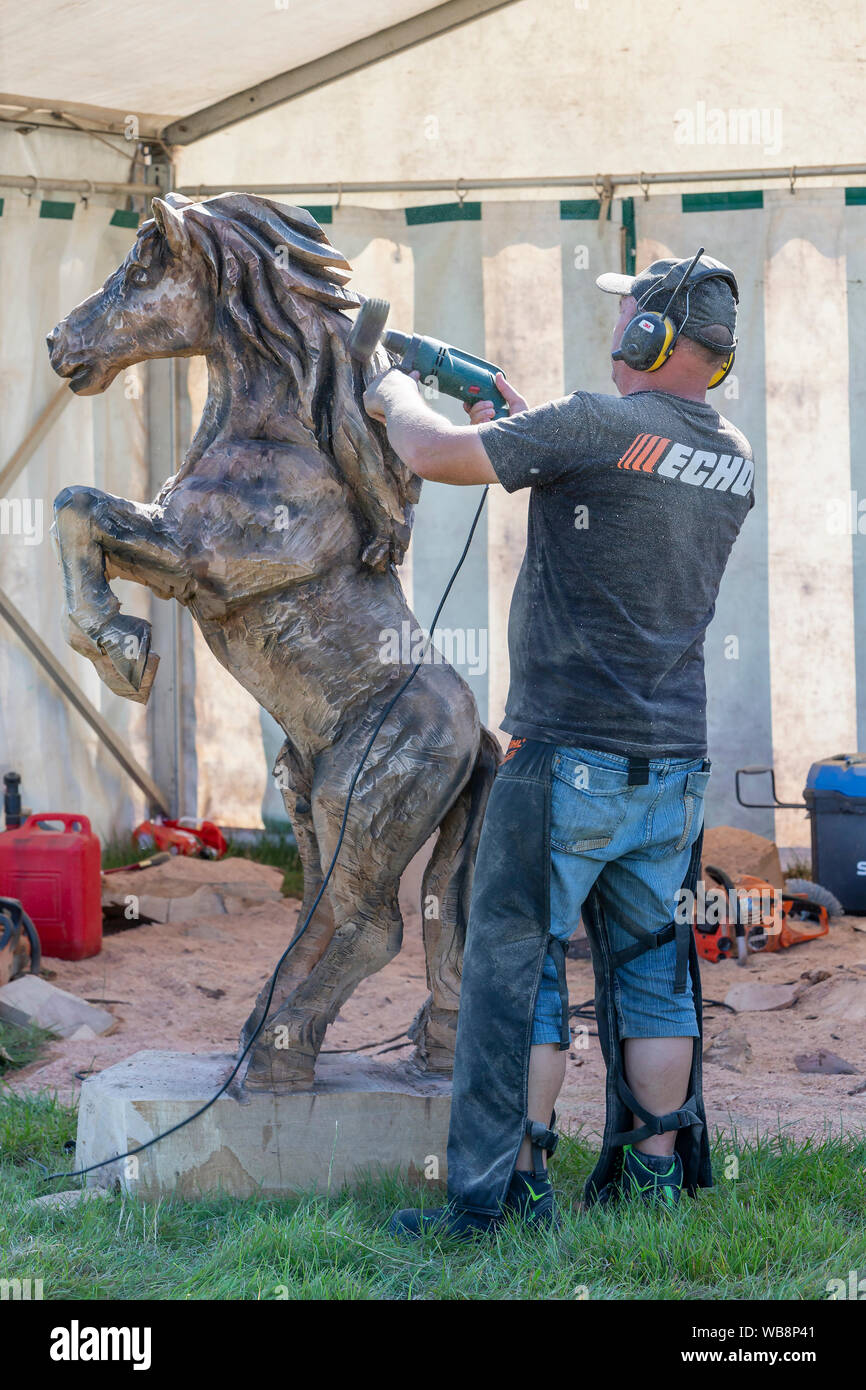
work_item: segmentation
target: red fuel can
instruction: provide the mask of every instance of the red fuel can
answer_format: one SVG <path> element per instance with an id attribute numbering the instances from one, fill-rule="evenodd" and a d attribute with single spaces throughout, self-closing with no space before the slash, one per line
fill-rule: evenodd
<path id="1" fill-rule="evenodd" d="M 61 813 L 41 813 L 28 817 L 20 827 L 0 832 L 0 895 L 19 899 L 35 926 L 44 955 L 70 960 L 82 959 L 100 953 L 102 942 L 101 872 L 100 846 L 86 816 Z M 51 825 L 61 825 L 62 829 L 50 829 Z"/>

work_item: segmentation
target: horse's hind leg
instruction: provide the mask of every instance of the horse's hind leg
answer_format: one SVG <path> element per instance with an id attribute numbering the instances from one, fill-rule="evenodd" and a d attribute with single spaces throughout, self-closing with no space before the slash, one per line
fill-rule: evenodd
<path id="1" fill-rule="evenodd" d="M 465 783 L 472 766 L 472 749 L 456 742 L 433 758 L 424 743 L 426 724 L 411 720 L 400 727 L 395 713 L 393 725 L 384 727 L 367 763 L 347 818 L 345 835 L 328 889 L 337 929 L 311 973 L 269 1018 L 251 1054 L 245 1085 L 248 1089 L 287 1090 L 312 1085 L 315 1062 L 327 1027 L 361 980 L 382 968 L 400 949 L 403 925 L 397 899 L 400 876 L 415 852 L 424 844 Z M 315 825 L 323 866 L 329 863 L 336 845 L 347 793 L 366 734 L 362 726 L 319 758 L 313 796 Z M 375 716 L 374 709 L 368 713 L 367 728 Z"/>
<path id="2" fill-rule="evenodd" d="M 183 593 L 190 581 L 184 572 L 181 553 L 161 534 L 156 531 L 147 508 L 89 487 L 65 487 L 55 501 L 55 532 L 59 547 L 66 596 L 66 635 L 72 647 L 93 661 L 102 679 L 116 693 L 144 703 L 147 699 L 159 659 L 150 650 L 151 627 L 147 620 L 120 613 L 120 604 L 109 585 L 107 570 L 148 585 L 163 597 Z"/>
<path id="3" fill-rule="evenodd" d="M 319 892 L 323 878 L 320 850 L 313 822 L 311 799 L 313 764 L 305 765 L 288 739 L 276 759 L 275 770 L 302 862 L 304 891 L 297 926 L 302 926 Z M 321 898 L 301 939 L 279 971 L 270 1005 L 270 1012 L 278 1009 L 287 997 L 308 976 L 323 954 L 334 932 L 335 922 L 327 891 Z M 262 988 L 241 1032 L 240 1051 L 244 1050 L 262 1019 L 270 991 L 270 979 Z"/>
<path id="4" fill-rule="evenodd" d="M 387 883 L 372 883 L 361 893 L 356 875 L 337 864 L 329 886 L 336 904 L 337 926 L 326 950 L 313 971 L 270 1016 L 254 1048 L 244 1083 L 244 1089 L 278 1091 L 312 1086 L 315 1064 L 326 1030 L 361 980 L 381 969 L 399 951 L 402 939 L 402 918 L 397 901 L 398 877 Z"/>

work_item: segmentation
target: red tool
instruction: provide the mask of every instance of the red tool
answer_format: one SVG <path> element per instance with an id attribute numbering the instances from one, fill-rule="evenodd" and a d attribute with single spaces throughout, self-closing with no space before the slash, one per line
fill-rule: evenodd
<path id="1" fill-rule="evenodd" d="M 142 822 L 133 831 L 133 837 L 142 850 L 155 849 L 173 854 L 218 859 L 224 855 L 228 847 L 227 842 L 219 829 L 214 823 L 185 817 L 178 820 L 158 818 Z"/>
<path id="2" fill-rule="evenodd" d="M 143 871 L 169 861 L 172 856 L 167 852 L 161 852 L 142 860 L 102 870 L 103 878 L 111 875 L 130 872 Z"/>
<path id="3" fill-rule="evenodd" d="M 36 928 L 44 955 L 76 960 L 95 955 L 102 949 L 102 928 L 100 846 L 86 816 L 47 812 L 28 816 L 20 826 L 14 826 L 0 833 L 0 894 L 20 901 Z M 58 823 L 62 830 L 49 829 Z"/>

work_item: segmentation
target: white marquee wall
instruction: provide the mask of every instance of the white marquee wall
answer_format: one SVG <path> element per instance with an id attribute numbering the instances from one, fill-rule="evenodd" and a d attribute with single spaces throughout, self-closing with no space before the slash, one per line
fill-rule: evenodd
<path id="1" fill-rule="evenodd" d="M 741 812 L 732 801 L 732 769 L 741 763 L 776 762 L 783 799 L 796 799 L 809 761 L 866 742 L 863 543 L 855 527 L 828 521 L 828 501 L 848 516 L 866 486 L 860 454 L 866 399 L 862 354 L 866 273 L 862 193 L 839 187 L 752 183 L 752 197 L 695 201 L 694 193 L 738 190 L 735 184 L 614 199 L 611 221 L 598 226 L 587 189 L 561 201 L 543 190 L 467 197 L 462 209 L 450 193 L 345 196 L 327 226 L 334 242 L 354 263 L 358 288 L 392 299 L 392 323 L 446 337 L 499 361 L 532 402 L 581 386 L 607 390 L 611 302 L 591 289 L 596 272 L 620 264 L 622 220 L 633 219 L 636 262 L 703 244 L 735 266 L 743 290 L 737 396 L 721 406 L 751 436 L 759 462 L 760 502 L 737 548 L 709 640 L 711 750 L 717 769 L 708 816 L 774 832 L 782 844 L 804 844 L 803 817 Z M 177 182 L 239 186 L 325 180 L 438 178 L 821 163 L 860 160 L 861 23 L 854 0 L 827 8 L 806 0 L 793 18 L 781 0 L 759 7 L 733 0 L 723 18 L 698 6 L 525 0 L 489 18 L 178 152 Z M 111 222 L 124 199 L 4 190 L 0 232 L 0 460 L 8 458 L 56 387 L 43 346 L 44 333 L 121 260 L 135 229 Z M 87 481 L 128 496 L 149 496 L 144 400 L 131 380 L 94 399 L 72 401 L 8 494 L 8 502 L 42 501 L 45 533 L 39 545 L 0 532 L 0 583 L 145 765 L 150 754 L 147 712 L 111 695 L 61 640 L 59 571 L 47 535 L 51 499 L 65 483 Z M 0 625 L 0 770 L 16 765 L 33 806 L 89 812 L 103 836 L 129 829 L 144 803 L 98 740 L 44 677 L 19 642 Z M 188 811 L 213 814 L 227 823 L 254 825 L 280 806 L 263 788 L 279 736 L 197 640 L 195 653 L 196 777 L 188 778 Z M 487 634 L 489 664 L 469 678 L 489 723 L 496 724 L 506 690 L 505 618 L 525 525 L 525 499 L 494 494 L 445 619 Z M 427 486 L 404 576 L 422 623 L 429 617 L 467 529 L 475 498 Z M 89 138 L 44 131 L 24 136 L 0 127 L 0 167 L 4 172 L 124 180 L 129 161 Z M 707 112 L 753 109 L 760 113 L 755 139 L 710 141 Z M 287 10 L 267 24 L 275 71 L 293 61 Z M 193 415 L 204 397 L 201 369 L 193 362 L 188 379 Z M 151 601 L 145 591 L 120 585 L 124 603 L 146 614 Z M 693 114 L 695 144 L 681 139 Z"/>

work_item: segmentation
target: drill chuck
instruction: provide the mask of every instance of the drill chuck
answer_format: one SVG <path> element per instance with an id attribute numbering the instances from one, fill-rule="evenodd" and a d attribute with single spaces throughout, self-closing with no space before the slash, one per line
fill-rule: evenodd
<path id="1" fill-rule="evenodd" d="M 381 340 L 384 347 L 390 352 L 396 356 L 403 356 L 408 348 L 410 341 L 410 335 L 394 330 L 386 330 L 382 336 Z"/>

